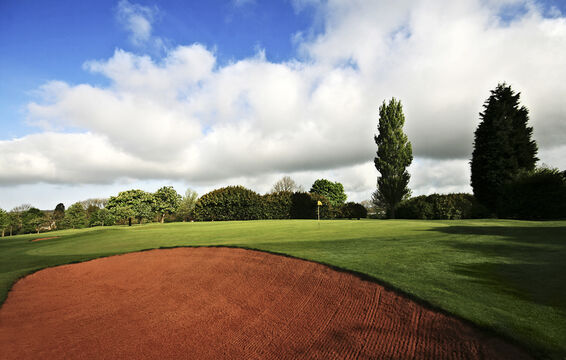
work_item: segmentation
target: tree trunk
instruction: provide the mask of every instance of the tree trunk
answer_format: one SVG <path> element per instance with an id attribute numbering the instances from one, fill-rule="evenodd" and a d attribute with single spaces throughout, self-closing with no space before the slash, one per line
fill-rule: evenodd
<path id="1" fill-rule="evenodd" d="M 12 229 L 13 229 L 11 225 L 10 227 L 10 236 L 12 236 Z"/>
<path id="2" fill-rule="evenodd" d="M 4 237 L 5 233 L 5 229 L 2 229 L 2 239 Z"/>
<path id="3" fill-rule="evenodd" d="M 161 217 L 161 222 L 163 225 L 164 221 L 164 218 L 165 214 L 163 213 Z"/>

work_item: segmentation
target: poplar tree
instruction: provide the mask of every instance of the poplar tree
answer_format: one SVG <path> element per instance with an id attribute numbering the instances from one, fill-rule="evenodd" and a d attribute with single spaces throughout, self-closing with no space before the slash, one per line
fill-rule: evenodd
<path id="1" fill-rule="evenodd" d="M 373 196 L 377 206 L 385 208 L 388 217 L 395 218 L 395 211 L 401 201 L 410 195 L 410 190 L 408 187 L 410 176 L 406 169 L 411 163 L 413 158 L 411 144 L 403 130 L 405 119 L 401 102 L 392 97 L 388 105 L 384 100 L 379 109 L 378 135 L 374 136 L 377 147 L 377 156 L 374 160 L 374 164 L 380 175 L 377 180 L 377 188 Z"/>
<path id="2" fill-rule="evenodd" d="M 531 139 L 533 128 L 527 126 L 528 119 L 528 109 L 524 106 L 520 106 L 520 93 L 515 94 L 511 87 L 504 83 L 499 85 L 491 91 L 491 95 L 484 104 L 484 110 L 480 115 L 480 123 L 475 131 L 474 146 L 471 163 L 471 184 L 475 197 L 492 212 L 497 214 L 497 204 L 505 184 L 510 181 L 521 171 L 531 171 L 535 168 L 537 148 L 535 141 Z"/>

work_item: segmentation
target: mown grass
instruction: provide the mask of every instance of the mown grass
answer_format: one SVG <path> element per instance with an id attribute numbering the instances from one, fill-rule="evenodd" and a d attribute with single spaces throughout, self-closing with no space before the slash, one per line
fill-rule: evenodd
<path id="1" fill-rule="evenodd" d="M 447 221 L 389 221 L 371 220 L 353 221 L 343 220 L 318 222 L 307 220 L 154 224 L 129 227 L 112 227 L 61 231 L 40 235 L 60 238 L 30 243 L 37 235 L 17 236 L 0 240 L 0 303 L 4 302 L 10 287 L 19 278 L 42 268 L 122 253 L 162 247 L 189 246 L 237 246 L 279 253 L 319 262 L 368 275 L 413 297 L 517 341 L 531 350 L 537 357 L 566 358 L 566 221 L 536 222 L 489 220 Z"/>

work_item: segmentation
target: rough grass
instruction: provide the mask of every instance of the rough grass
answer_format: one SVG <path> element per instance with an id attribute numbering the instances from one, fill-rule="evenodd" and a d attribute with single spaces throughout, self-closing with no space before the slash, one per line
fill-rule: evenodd
<path id="1" fill-rule="evenodd" d="M 327 264 L 365 274 L 418 299 L 524 344 L 538 357 L 566 358 L 566 221 L 534 222 L 491 220 L 449 221 L 387 221 L 371 220 L 353 221 L 343 220 L 318 222 L 307 220 L 277 220 L 267 221 L 156 224 L 128 227 L 111 227 L 53 232 L 48 234 L 59 238 L 35 242 L 29 240 L 48 235 L 27 235 L 0 239 L 0 304 L 4 301 L 11 286 L 17 279 L 42 268 L 122 253 L 162 247 L 189 246 L 237 246 L 285 254 Z"/>

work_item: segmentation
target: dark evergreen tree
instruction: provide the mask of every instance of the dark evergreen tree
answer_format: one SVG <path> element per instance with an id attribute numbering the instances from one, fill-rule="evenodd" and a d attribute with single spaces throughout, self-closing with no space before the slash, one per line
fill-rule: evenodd
<path id="1" fill-rule="evenodd" d="M 65 211 L 65 207 L 63 203 L 58 203 L 54 210 L 54 214 L 58 214 L 57 215 L 58 218 L 62 218 L 64 215 Z"/>
<path id="2" fill-rule="evenodd" d="M 408 187 L 410 176 L 406 168 L 412 163 L 412 147 L 403 131 L 405 119 L 401 102 L 392 97 L 388 105 L 384 101 L 379 110 L 378 136 L 373 136 L 377 146 L 377 156 L 374 160 L 375 167 L 379 171 L 380 175 L 377 180 L 377 189 L 373 196 L 377 206 L 385 208 L 388 217 L 395 218 L 395 210 L 403 199 L 410 195 L 410 191 Z"/>
<path id="3" fill-rule="evenodd" d="M 520 93 L 515 94 L 511 87 L 504 83 L 498 85 L 484 104 L 484 110 L 480 115 L 481 122 L 475 132 L 474 147 L 471 163 L 471 184 L 476 198 L 492 212 L 497 213 L 497 204 L 504 185 L 508 182 L 521 170 L 533 170 L 538 159 L 536 158 L 537 148 L 535 141 L 531 139 L 533 128 L 527 126 L 528 118 L 528 108 L 519 105 Z"/>

